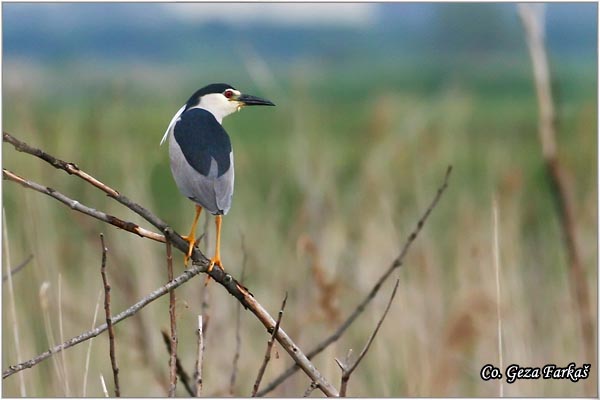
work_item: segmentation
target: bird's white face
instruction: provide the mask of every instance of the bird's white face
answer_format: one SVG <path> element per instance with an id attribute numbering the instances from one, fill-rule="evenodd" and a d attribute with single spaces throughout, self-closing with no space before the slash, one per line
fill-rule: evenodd
<path id="1" fill-rule="evenodd" d="M 223 93 L 213 93 L 202 96 L 199 104 L 195 107 L 204 109 L 212 113 L 221 124 L 223 118 L 240 109 L 244 106 L 244 103 L 237 100 L 241 94 L 241 92 L 234 89 L 228 89 Z"/>

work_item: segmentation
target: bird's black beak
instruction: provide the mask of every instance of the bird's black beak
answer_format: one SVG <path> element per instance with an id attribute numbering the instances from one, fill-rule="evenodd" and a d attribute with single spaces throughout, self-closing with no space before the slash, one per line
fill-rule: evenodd
<path id="1" fill-rule="evenodd" d="M 240 102 L 247 106 L 256 105 L 275 106 L 275 104 L 268 100 L 264 99 L 254 96 L 245 94 L 241 94 L 236 100 Z"/>

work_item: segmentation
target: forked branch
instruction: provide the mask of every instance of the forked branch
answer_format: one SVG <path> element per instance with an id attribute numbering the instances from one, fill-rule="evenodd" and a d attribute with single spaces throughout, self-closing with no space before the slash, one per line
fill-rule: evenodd
<path id="1" fill-rule="evenodd" d="M 451 165 L 447 169 L 442 185 L 438 189 L 436 194 L 422 216 L 417 222 L 416 226 L 409 235 L 404 244 L 399 255 L 382 275 L 372 288 L 371 290 L 344 322 L 339 326 L 337 330 L 307 353 L 307 357 L 311 359 L 318 355 L 330 345 L 338 340 L 348 328 L 365 309 L 377 294 L 385 281 L 390 277 L 393 271 L 403 265 L 403 261 L 411 244 L 417 237 L 432 211 L 437 205 L 441 197 L 447 188 L 450 175 L 452 170 Z M 276 378 L 262 390 L 257 393 L 257 396 L 262 397 L 274 389 L 299 370 L 298 366 L 294 364 Z"/>
<path id="2" fill-rule="evenodd" d="M 3 169 L 3 178 L 20 184 L 25 187 L 47 195 L 59 201 L 68 206 L 72 209 L 80 212 L 122 229 L 146 238 L 161 242 L 165 241 L 163 235 L 157 234 L 140 227 L 132 222 L 125 221 L 111 215 L 98 211 L 70 198 L 63 194 L 51 188 L 39 184 L 21 177 L 7 169 Z"/>
<path id="3" fill-rule="evenodd" d="M 346 395 L 348 382 L 351 375 L 365 356 L 369 349 L 383 322 L 390 308 L 397 291 L 399 280 L 397 280 L 391 295 L 384 312 L 378 322 L 375 328 L 361 352 L 357 358 L 353 363 L 350 363 L 349 354 L 345 362 L 342 362 L 336 358 L 337 365 L 341 368 L 342 372 L 340 391 L 340 397 L 345 397 Z"/>
<path id="4" fill-rule="evenodd" d="M 75 175 L 98 188 L 145 219 L 164 233 L 165 237 L 179 250 L 183 253 L 187 253 L 187 242 L 165 223 L 149 211 L 78 168 L 72 163 L 67 163 L 22 142 L 5 132 L 3 136 L 5 141 L 14 145 L 16 149 L 39 157 L 53 166 Z M 209 276 L 222 286 L 246 308 L 251 311 L 270 333 L 275 327 L 276 322 L 250 292 L 229 274 L 218 268 L 214 268 L 209 272 Z M 191 257 L 194 266 L 187 270 L 176 279 L 163 286 L 117 316 L 113 320 L 114 324 L 134 314 L 147 304 L 182 284 L 193 276 L 201 272 L 207 273 L 209 260 L 195 247 Z M 338 397 L 338 392 L 321 374 L 308 358 L 292 340 L 283 329 L 278 329 L 275 338 L 312 381 L 316 382 L 320 390 L 327 396 Z M 104 325 L 69 340 L 25 362 L 10 367 L 3 372 L 3 379 L 17 372 L 35 365 L 52 354 L 73 346 L 85 340 L 98 335 L 106 329 Z M 22 178 L 14 180 L 22 184 L 28 182 Z M 73 205 L 61 200 L 64 204 Z M 7 177 L 6 170 L 3 175 Z"/>

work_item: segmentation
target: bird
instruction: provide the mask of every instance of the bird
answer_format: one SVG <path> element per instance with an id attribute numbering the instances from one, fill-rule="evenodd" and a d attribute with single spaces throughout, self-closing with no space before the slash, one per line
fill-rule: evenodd
<path id="1" fill-rule="evenodd" d="M 271 101 L 241 92 L 227 83 L 213 83 L 197 90 L 177 112 L 170 122 L 160 144 L 169 141 L 170 168 L 175 182 L 180 192 L 195 203 L 195 214 L 189 234 L 182 237 L 190 244 L 184 258 L 186 268 L 196 241 L 195 236 L 196 226 L 203 209 L 215 216 L 216 233 L 215 254 L 210 260 L 208 272 L 216 265 L 223 269 L 220 254 L 220 243 L 222 219 L 228 212 L 231 206 L 234 187 L 234 157 L 230 138 L 222 125 L 224 118 L 246 106 L 276 106 Z"/>

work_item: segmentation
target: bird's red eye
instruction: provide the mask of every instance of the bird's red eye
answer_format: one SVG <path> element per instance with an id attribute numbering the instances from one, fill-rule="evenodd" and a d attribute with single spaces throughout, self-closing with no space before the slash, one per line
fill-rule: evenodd
<path id="1" fill-rule="evenodd" d="M 233 94 L 233 91 L 229 90 L 227 90 L 224 92 L 224 96 L 227 98 L 231 98 Z"/>

